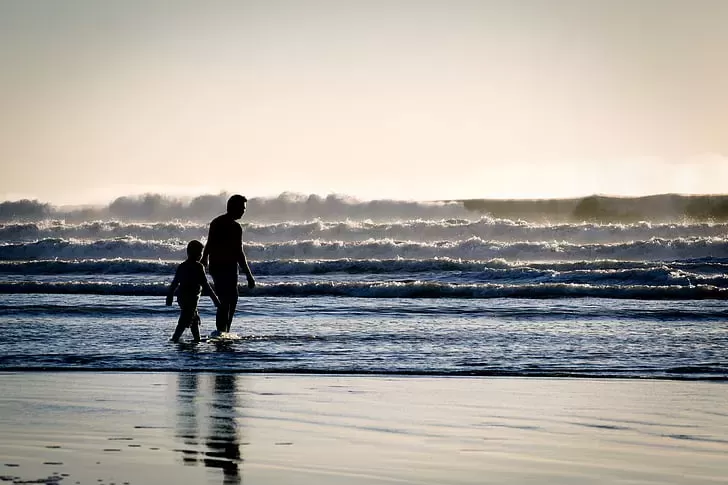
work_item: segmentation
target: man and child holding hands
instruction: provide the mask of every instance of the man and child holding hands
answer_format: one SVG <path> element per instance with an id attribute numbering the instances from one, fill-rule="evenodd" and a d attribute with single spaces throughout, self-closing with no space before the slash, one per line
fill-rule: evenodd
<path id="1" fill-rule="evenodd" d="M 211 222 L 206 246 L 196 240 L 190 241 L 187 247 L 187 259 L 178 266 L 175 276 L 169 287 L 166 300 L 168 306 L 172 305 L 175 292 L 179 286 L 177 300 L 180 307 L 180 315 L 178 324 L 170 340 L 177 342 L 186 328 L 190 328 L 194 341 L 200 341 L 199 325 L 200 321 L 197 306 L 203 289 L 208 293 L 216 307 L 216 330 L 209 336 L 213 337 L 225 332 L 229 332 L 238 300 L 238 267 L 246 274 L 249 289 L 255 288 L 255 281 L 243 250 L 242 237 L 242 228 L 238 221 L 246 211 L 247 199 L 243 196 L 237 194 L 230 197 L 227 203 L 227 212 L 217 217 Z M 207 265 L 214 284 L 214 290 L 209 285 L 205 272 Z"/>

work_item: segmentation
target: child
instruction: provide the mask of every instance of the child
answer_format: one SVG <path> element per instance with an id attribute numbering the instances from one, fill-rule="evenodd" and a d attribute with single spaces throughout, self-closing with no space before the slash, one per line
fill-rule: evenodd
<path id="1" fill-rule="evenodd" d="M 191 240 L 187 246 L 187 259 L 178 266 L 174 279 L 170 285 L 166 299 L 166 305 L 171 307 L 175 291 L 179 285 L 177 300 L 181 310 L 178 324 L 171 339 L 172 342 L 177 342 L 186 328 L 189 326 L 195 342 L 200 342 L 199 328 L 200 320 L 197 307 L 200 296 L 203 289 L 207 291 L 216 307 L 220 304 L 219 299 L 208 283 L 204 268 L 200 261 L 203 253 L 203 244 L 196 240 Z"/>

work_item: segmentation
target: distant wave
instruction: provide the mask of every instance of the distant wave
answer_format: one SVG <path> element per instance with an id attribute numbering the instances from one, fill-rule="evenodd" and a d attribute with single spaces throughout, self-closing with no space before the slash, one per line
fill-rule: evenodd
<path id="1" fill-rule="evenodd" d="M 368 221 L 334 221 L 283 222 L 269 224 L 243 223 L 245 239 L 249 242 L 265 243 L 301 240 L 319 240 L 353 242 L 388 239 L 426 242 L 439 241 L 456 241 L 475 237 L 485 240 L 502 242 L 525 241 L 566 241 L 574 243 L 618 243 L 655 238 L 672 239 L 691 237 L 722 237 L 728 235 L 728 223 L 665 223 L 597 224 L 593 223 L 541 224 L 501 219 L 482 218 L 477 220 L 463 219 L 416 220 L 383 223 Z M 204 240 L 207 236 L 208 223 L 189 222 L 127 223 L 116 221 L 100 221 L 77 223 L 50 220 L 41 222 L 15 223 L 0 224 L 0 241 L 20 243 L 49 239 L 75 239 L 87 241 L 130 238 L 143 240 L 174 241 Z"/>
<path id="2" fill-rule="evenodd" d="M 312 259 L 426 259 L 443 258 L 487 261 L 500 258 L 511 261 L 581 261 L 610 259 L 640 261 L 697 259 L 702 258 L 728 258 L 728 237 L 691 237 L 671 239 L 653 238 L 648 240 L 610 244 L 586 244 L 552 241 L 536 241 L 502 242 L 472 237 L 465 240 L 425 242 L 386 239 L 355 242 L 316 240 L 291 241 L 276 243 L 246 243 L 246 253 L 251 260 Z M 0 244 L 0 261 L 61 259 L 66 260 L 91 259 L 145 259 L 182 260 L 185 256 L 185 241 L 150 241 L 131 238 L 90 241 L 70 239 L 46 239 L 30 243 Z"/>
<path id="3" fill-rule="evenodd" d="M 245 218 L 255 222 L 277 222 L 319 219 L 326 220 L 398 220 L 464 218 L 474 215 L 459 201 L 414 201 L 384 200 L 362 201 L 349 196 L 334 194 L 326 196 L 308 195 L 287 192 L 275 197 L 249 198 L 250 213 Z M 191 198 L 181 198 L 158 194 L 119 197 L 107 205 L 100 207 L 65 208 L 34 200 L 28 200 L 0 202 L 0 222 L 21 221 L 39 221 L 49 219 L 63 219 L 76 222 L 102 220 L 147 221 L 169 221 L 176 220 L 208 222 L 214 217 L 224 212 L 229 194 L 222 193 Z"/>
<path id="4" fill-rule="evenodd" d="M 720 288 L 712 285 L 670 286 L 587 284 L 559 283 L 511 284 L 482 283 L 478 284 L 458 284 L 433 281 L 408 280 L 404 281 L 356 281 L 342 282 L 328 281 L 306 282 L 286 282 L 271 284 L 259 284 L 253 292 L 242 291 L 243 295 L 262 297 L 305 297 L 332 296 L 370 298 L 524 298 L 528 299 L 565 298 L 610 298 L 660 300 L 728 299 L 728 288 Z M 168 285 L 164 283 L 61 282 L 57 283 L 30 282 L 0 283 L 0 293 L 10 294 L 33 293 L 56 294 L 89 294 L 163 297 L 166 293 Z"/>
<path id="5" fill-rule="evenodd" d="M 328 221 L 345 220 L 363 220 L 386 221 L 424 219 L 479 218 L 485 215 L 494 218 L 534 221 L 569 222 L 591 221 L 596 222 L 675 221 L 691 220 L 704 221 L 728 221 L 728 195 L 686 195 L 666 194 L 643 197 L 612 197 L 596 195 L 582 198 L 517 200 L 479 199 L 423 202 L 390 200 L 363 201 L 343 195 L 324 196 L 283 193 L 277 197 L 251 198 L 248 220 L 254 222 L 277 222 L 319 219 Z M 6 201 L 0 203 L 0 222 L 63 219 L 76 222 L 113 219 L 129 221 L 166 221 L 177 220 L 206 221 L 223 212 L 229 193 L 220 193 L 192 198 L 180 198 L 159 194 L 120 197 L 102 207 L 64 208 L 35 200 Z"/>

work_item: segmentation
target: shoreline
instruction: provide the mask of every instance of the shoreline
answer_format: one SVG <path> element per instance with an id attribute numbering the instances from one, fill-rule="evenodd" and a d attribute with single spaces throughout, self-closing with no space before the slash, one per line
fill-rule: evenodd
<path id="1" fill-rule="evenodd" d="M 366 376 L 196 372 L 0 372 L 0 478 L 51 483 L 141 484 L 146 483 L 350 483 L 359 484 L 402 483 L 626 483 L 717 484 L 728 474 L 728 412 L 723 410 L 728 398 L 728 387 L 715 382 L 640 379 L 591 379 L 498 377 Z"/>
<path id="2" fill-rule="evenodd" d="M 221 368 L 217 369 L 195 369 L 191 368 L 169 369 L 157 369 L 126 367 L 103 368 L 91 367 L 56 368 L 50 367 L 0 367 L 0 374 L 29 373 L 75 373 L 150 374 L 161 373 L 228 374 L 244 376 L 263 376 L 267 375 L 287 377 L 304 376 L 367 378 L 439 378 L 508 379 L 600 380 L 611 381 L 659 381 L 728 383 L 728 375 L 702 375 L 697 377 L 685 376 L 646 375 L 637 376 L 610 374 L 584 374 L 570 373 L 558 374 L 550 372 L 536 373 L 527 373 L 499 371 L 486 372 L 474 371 L 390 371 L 386 372 L 364 371 L 297 369 L 246 369 L 242 370 Z"/>

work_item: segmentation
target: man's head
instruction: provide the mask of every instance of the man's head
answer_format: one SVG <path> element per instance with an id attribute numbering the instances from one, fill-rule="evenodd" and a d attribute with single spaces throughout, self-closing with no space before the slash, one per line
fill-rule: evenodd
<path id="1" fill-rule="evenodd" d="M 200 261 L 203 253 L 204 246 L 199 240 L 193 240 L 188 243 L 187 248 L 187 254 L 188 258 L 196 261 Z"/>
<path id="2" fill-rule="evenodd" d="M 234 219 L 240 219 L 246 211 L 247 202 L 247 198 L 239 194 L 235 194 L 228 199 L 227 204 L 227 213 Z"/>

